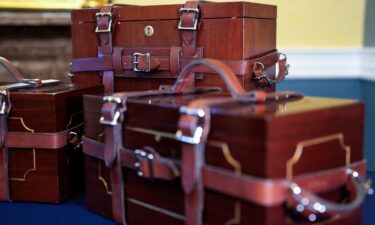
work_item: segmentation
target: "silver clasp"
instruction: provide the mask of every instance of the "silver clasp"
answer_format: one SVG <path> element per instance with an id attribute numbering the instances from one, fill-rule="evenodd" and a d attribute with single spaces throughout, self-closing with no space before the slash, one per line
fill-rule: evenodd
<path id="1" fill-rule="evenodd" d="M 111 32 L 112 22 L 112 13 L 110 12 L 100 12 L 96 13 L 96 20 L 97 20 L 102 17 L 108 17 L 108 28 L 106 29 L 99 29 L 99 28 L 97 25 L 95 32 L 98 33 L 107 33 Z"/>
<path id="2" fill-rule="evenodd" d="M 196 31 L 197 29 L 198 20 L 199 14 L 199 9 L 197 8 L 180 8 L 179 12 L 180 18 L 180 20 L 178 26 L 178 30 L 192 30 Z M 182 26 L 182 21 L 181 17 L 184 12 L 190 13 L 188 12 L 193 12 L 195 13 L 194 22 L 193 20 L 193 25 L 192 27 L 188 27 Z"/>
<path id="3" fill-rule="evenodd" d="M 0 95 L 2 96 L 1 100 L 1 104 L 0 113 L 2 115 L 7 114 L 6 110 L 7 106 L 7 101 L 4 99 L 7 98 L 8 93 L 7 90 L 0 90 Z"/>
<path id="4" fill-rule="evenodd" d="M 185 143 L 194 144 L 199 144 L 201 140 L 201 138 L 203 134 L 203 128 L 202 126 L 198 126 L 195 130 L 193 135 L 192 137 L 184 135 L 183 135 L 181 130 L 178 130 L 175 135 L 175 136 L 177 140 Z M 180 106 L 179 112 L 182 114 L 199 117 L 199 118 L 203 118 L 205 116 L 205 112 L 203 109 L 197 108 L 190 108 L 183 106 L 181 108 Z"/>
<path id="5" fill-rule="evenodd" d="M 146 54 L 140 53 L 135 52 L 132 56 L 133 56 L 133 62 L 132 60 L 133 67 L 133 71 L 138 72 L 150 72 L 151 70 L 151 58 L 150 53 L 144 53 Z M 139 64 L 138 57 L 141 56 L 146 56 L 146 69 L 139 69 L 138 64 Z"/>
<path id="6" fill-rule="evenodd" d="M 112 120 L 107 120 L 103 117 L 100 118 L 100 124 L 105 125 L 113 126 L 117 125 L 119 119 L 121 114 L 120 113 L 119 111 L 116 111 L 114 116 Z M 121 104 L 122 101 L 121 98 L 113 96 L 107 96 L 103 97 L 103 99 L 104 102 L 109 102 L 116 103 L 117 105 Z"/>

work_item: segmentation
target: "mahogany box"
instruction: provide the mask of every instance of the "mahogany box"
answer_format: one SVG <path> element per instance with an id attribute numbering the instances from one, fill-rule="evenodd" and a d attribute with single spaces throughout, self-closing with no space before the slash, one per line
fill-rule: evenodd
<path id="1" fill-rule="evenodd" d="M 83 109 L 82 98 L 83 94 L 100 94 L 103 90 L 102 85 L 64 84 L 60 83 L 36 88 L 25 88 L 8 92 L 2 91 L 2 107 L 11 107 L 7 116 L 2 110 L 2 133 L 6 140 L 2 139 L 4 145 L 1 150 L 1 168 L 0 172 L 1 182 L 1 200 L 42 202 L 51 203 L 60 203 L 75 191 L 83 189 L 83 155 L 76 135 L 82 135 L 83 123 Z"/>
<path id="2" fill-rule="evenodd" d="M 85 9 L 73 10 L 71 14 L 73 54 L 72 66 L 73 82 L 80 83 L 98 83 L 103 82 L 107 93 L 123 91 L 134 91 L 156 89 L 160 86 L 173 84 L 180 71 L 189 61 L 203 57 L 219 59 L 231 67 L 243 87 L 248 90 L 259 87 L 269 91 L 275 90 L 275 83 L 281 80 L 287 72 L 286 66 L 281 66 L 282 74 L 275 79 L 275 65 L 281 57 L 276 49 L 276 23 L 277 11 L 276 6 L 244 2 L 230 2 L 216 3 L 189 1 L 185 5 L 123 6 L 106 6 L 100 9 Z M 198 73 L 196 80 L 196 86 L 205 86 L 209 85 L 225 87 L 224 83 L 208 68 L 203 66 L 194 70 Z"/>
<path id="3" fill-rule="evenodd" d="M 363 154 L 364 106 L 360 101 L 314 97 L 290 97 L 294 94 L 277 93 L 269 94 L 269 100 L 263 103 L 229 101 L 225 104 L 214 104 L 210 109 L 210 126 L 203 154 L 203 164 L 196 176 L 203 188 L 200 222 L 191 222 L 191 214 L 194 218 L 194 206 L 198 201 L 189 201 L 189 183 L 184 179 L 196 171 L 193 164 L 187 167 L 190 158 L 186 155 L 199 151 L 195 137 L 200 137 L 198 130 L 205 132 L 206 127 L 192 122 L 189 127 L 198 128 L 190 135 L 181 135 L 181 115 L 187 114 L 193 117 L 205 114 L 190 107 L 192 102 L 204 99 L 227 98 L 229 96 L 214 92 L 196 93 L 192 92 L 176 95 L 162 94 L 154 96 L 151 92 L 150 96 L 118 94 L 106 98 L 104 104 L 114 104 L 123 114 L 118 114 L 117 120 L 106 121 L 102 96 L 84 96 L 84 115 L 85 119 L 84 142 L 86 181 L 86 196 L 87 206 L 91 211 L 110 218 L 114 215 L 117 222 L 126 221 L 131 225 L 168 224 L 213 224 L 217 225 L 232 224 L 272 225 L 307 224 L 311 221 L 334 225 L 361 225 L 361 208 L 357 206 L 348 210 L 346 216 L 332 213 L 329 217 L 318 213 L 333 210 L 322 203 L 328 201 L 341 207 L 340 202 L 346 202 L 361 194 L 353 194 L 350 183 L 346 185 L 348 168 L 357 171 L 353 176 L 364 175 L 365 169 Z M 108 143 L 108 136 L 117 135 L 106 130 L 113 126 L 121 126 L 116 129 L 120 136 Z M 310 197 L 298 198 L 304 189 L 309 189 Z M 313 203 L 312 194 L 328 200 Z M 304 209 L 317 207 L 318 214 L 309 214 Z M 117 152 L 111 152 L 111 147 L 120 142 Z M 124 209 L 124 219 L 118 211 L 119 205 Z M 122 121 L 122 125 L 109 122 Z M 113 154 L 117 154 L 117 158 L 111 161 Z M 279 183 L 282 190 L 275 188 Z M 294 200 L 300 203 L 293 206 Z M 127 107 L 119 106 L 125 102 Z"/>

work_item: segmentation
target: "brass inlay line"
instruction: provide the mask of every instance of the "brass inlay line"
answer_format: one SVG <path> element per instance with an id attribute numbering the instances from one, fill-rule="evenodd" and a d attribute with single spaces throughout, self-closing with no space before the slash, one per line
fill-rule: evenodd
<path id="1" fill-rule="evenodd" d="M 339 134 L 335 134 L 321 137 L 308 140 L 302 141 L 298 143 L 294 154 L 287 162 L 286 171 L 286 178 L 290 181 L 293 177 L 293 166 L 298 162 L 301 157 L 303 153 L 304 148 L 336 140 L 338 140 L 341 148 L 345 151 L 345 160 L 346 166 L 350 166 L 351 155 L 351 151 L 350 146 L 345 145 L 344 140 L 343 134 L 341 133 L 337 133 Z"/>
<path id="2" fill-rule="evenodd" d="M 27 178 L 27 177 L 29 174 L 30 173 L 37 170 L 36 159 L 36 149 L 34 148 L 32 149 L 33 157 L 33 167 L 29 169 L 24 173 L 22 177 L 11 177 L 8 179 L 14 181 L 18 181 L 25 182 Z M 28 131 L 32 133 L 35 133 L 35 130 L 26 125 L 22 117 L 10 117 L 7 119 L 19 120 L 26 131 Z"/>
<path id="3" fill-rule="evenodd" d="M 102 177 L 101 170 L 102 170 L 101 167 L 101 163 L 102 162 L 98 161 L 98 179 L 102 182 L 104 187 L 105 187 L 106 191 L 106 192 L 108 195 L 112 195 L 112 191 L 109 190 L 109 186 L 106 180 Z"/>
<path id="4" fill-rule="evenodd" d="M 234 167 L 235 172 L 237 175 L 241 174 L 241 163 L 234 158 L 231 153 L 229 147 L 227 143 L 223 142 L 216 141 L 212 140 L 208 140 L 210 141 L 207 141 L 207 145 L 212 147 L 216 147 L 221 149 L 224 156 L 226 160 L 230 165 Z"/>
<path id="5" fill-rule="evenodd" d="M 25 129 L 30 132 L 33 133 L 35 133 L 35 130 L 26 125 L 26 124 L 23 119 L 22 117 L 8 117 L 8 119 L 19 120 L 24 128 Z"/>
<path id="6" fill-rule="evenodd" d="M 30 173 L 34 171 L 36 171 L 36 150 L 34 149 L 32 150 L 33 156 L 33 168 L 29 169 L 24 173 L 23 177 L 17 178 L 9 178 L 9 180 L 16 181 L 20 181 L 25 182 L 28 175 Z"/>
<path id="7" fill-rule="evenodd" d="M 213 140 L 208 140 L 207 143 L 208 146 L 215 147 L 221 149 L 224 156 L 227 162 L 234 168 L 235 174 L 240 175 L 241 173 L 242 168 L 241 163 L 234 158 L 227 143 Z M 150 135 L 154 135 L 156 141 L 160 141 L 162 137 L 163 138 L 167 138 L 170 139 L 177 140 L 176 135 L 173 133 L 164 132 L 148 129 L 137 127 L 127 126 L 125 129 L 136 132 Z M 235 204 L 234 213 L 234 217 L 228 220 L 225 224 L 226 225 L 230 225 L 237 224 L 241 222 L 241 202 L 236 200 Z"/>
<path id="8" fill-rule="evenodd" d="M 239 224 L 241 221 L 241 203 L 240 201 L 236 201 L 234 211 L 234 218 L 231 219 L 226 222 L 225 225 L 230 225 Z"/>
<path id="9" fill-rule="evenodd" d="M 157 212 L 168 216 L 179 220 L 183 221 L 185 220 L 185 216 L 171 211 L 166 209 L 161 208 L 154 205 L 149 204 L 132 198 L 127 198 L 127 201 L 132 202 L 130 203 L 136 204 L 143 207 Z"/>

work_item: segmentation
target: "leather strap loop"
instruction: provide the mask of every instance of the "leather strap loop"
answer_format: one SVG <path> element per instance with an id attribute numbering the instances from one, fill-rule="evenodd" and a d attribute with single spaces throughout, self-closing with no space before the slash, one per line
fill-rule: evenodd
<path id="1" fill-rule="evenodd" d="M 114 51 L 112 56 L 102 55 L 100 57 L 72 59 L 72 72 L 99 71 L 115 70 L 115 75 L 128 77 L 132 74 L 127 72 L 130 70 L 134 70 L 133 57 L 134 53 L 150 54 L 151 66 L 151 70 L 164 71 L 169 71 L 172 77 L 176 77 L 182 68 L 192 61 L 198 59 L 196 58 L 192 59 L 181 56 L 181 47 L 161 48 L 128 48 L 114 47 Z M 269 68 L 278 62 L 279 58 L 279 54 L 276 50 L 274 51 L 253 59 L 243 60 L 219 60 L 222 62 L 232 70 L 234 74 L 241 76 L 249 76 L 252 74 L 255 62 L 263 64 L 265 68 Z M 214 73 L 216 72 L 206 66 L 202 65 L 194 68 L 194 71 L 198 73 Z M 195 55 L 201 55 L 201 51 L 197 51 Z M 120 56 L 119 52 L 121 52 L 121 60 L 118 59 Z M 145 65 L 142 69 L 146 69 Z"/>
<path id="2" fill-rule="evenodd" d="M 97 26 L 95 32 L 98 33 L 99 38 L 100 42 L 100 51 L 98 51 L 98 58 L 105 56 L 112 57 L 113 50 L 112 41 L 112 30 L 114 27 L 112 11 L 113 5 L 106 5 L 101 8 L 99 13 L 96 14 L 96 20 Z M 112 64 L 109 70 L 104 70 L 103 75 L 103 80 L 104 88 L 105 93 L 114 93 L 114 77 L 113 66 Z"/>
<path id="3" fill-rule="evenodd" d="M 180 10 L 180 22 L 178 28 L 180 30 L 182 42 L 182 55 L 185 57 L 194 57 L 195 52 L 197 35 L 197 31 L 199 27 L 200 9 L 199 11 L 198 5 L 199 1 L 193 1 L 195 0 L 191 1 L 188 1 Z"/>
<path id="4" fill-rule="evenodd" d="M 9 92 L 6 90 L 1 90 L 0 95 L 1 104 L 0 115 L 0 133 L 1 131 L 0 138 L 0 201 L 10 201 L 9 183 L 8 176 L 9 172 L 8 155 L 9 157 L 6 137 L 7 133 L 7 118 L 11 108 Z"/>

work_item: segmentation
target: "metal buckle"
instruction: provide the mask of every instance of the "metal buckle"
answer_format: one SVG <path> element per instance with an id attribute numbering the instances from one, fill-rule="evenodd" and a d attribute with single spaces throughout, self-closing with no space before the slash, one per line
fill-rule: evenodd
<path id="1" fill-rule="evenodd" d="M 7 94 L 7 90 L 0 90 L 0 95 L 2 96 L 1 101 L 1 105 L 0 114 L 2 115 L 6 114 L 6 100 L 3 98 L 6 98 Z"/>
<path id="2" fill-rule="evenodd" d="M 120 118 L 120 114 L 121 115 L 119 111 L 116 111 L 116 112 L 112 120 L 107 120 L 102 117 L 100 119 L 100 124 L 105 125 L 114 126 L 118 124 L 118 119 Z M 121 98 L 113 96 L 107 96 L 103 97 L 103 99 L 104 102 L 109 102 L 116 103 L 117 105 L 121 104 L 122 101 Z"/>
<path id="3" fill-rule="evenodd" d="M 132 56 L 133 56 L 133 59 L 132 64 L 134 65 L 133 70 L 133 71 L 138 72 L 150 72 L 151 70 L 151 58 L 150 53 L 144 53 L 146 54 L 140 53 L 135 52 Z M 146 69 L 139 69 L 138 66 L 139 62 L 138 61 L 138 57 L 140 56 L 146 56 Z"/>
<path id="4" fill-rule="evenodd" d="M 112 13 L 110 12 L 99 12 L 97 13 L 96 14 L 96 20 L 98 20 L 98 18 L 103 17 L 108 17 L 109 22 L 108 24 L 108 28 L 106 29 L 102 29 L 104 30 L 99 29 L 99 28 L 97 25 L 95 32 L 98 33 L 107 33 L 111 32 L 112 22 Z"/>
<path id="5" fill-rule="evenodd" d="M 178 26 L 178 30 L 192 30 L 196 31 L 197 29 L 198 19 L 199 13 L 199 9 L 197 8 L 180 8 L 179 12 L 180 18 L 180 20 Z M 184 12 L 188 12 L 187 13 L 191 12 L 195 12 L 195 15 L 193 27 L 183 27 L 182 25 L 182 21 L 181 17 Z"/>
<path id="6" fill-rule="evenodd" d="M 75 132 L 72 131 L 68 133 L 68 142 L 72 145 L 74 150 L 79 149 L 82 145 L 83 142 L 79 135 Z"/>
<path id="7" fill-rule="evenodd" d="M 134 152 L 135 157 L 148 160 L 149 167 L 149 171 L 150 179 L 152 180 L 154 179 L 153 168 L 153 162 L 151 162 L 155 159 L 155 155 L 151 152 L 150 152 L 143 150 L 136 149 Z M 134 166 L 137 175 L 141 177 L 145 174 L 144 173 L 141 169 L 140 167 L 141 165 L 141 163 L 138 158 L 138 162 L 135 163 Z"/>
<path id="8" fill-rule="evenodd" d="M 198 144 L 200 143 L 203 132 L 203 127 L 199 126 L 195 129 L 193 136 L 192 137 L 183 135 L 181 130 L 178 130 L 175 135 L 177 140 L 185 143 L 194 144 Z M 203 109 L 197 108 L 190 108 L 182 106 L 181 108 L 180 106 L 179 112 L 182 114 L 193 116 L 198 116 L 196 117 L 202 118 L 205 116 L 205 112 Z"/>
<path id="9" fill-rule="evenodd" d="M 175 135 L 177 140 L 181 142 L 187 143 L 190 144 L 198 144 L 200 143 L 203 132 L 203 128 L 200 126 L 195 129 L 193 137 L 188 136 L 184 135 L 182 135 L 182 131 L 177 131 Z"/>

